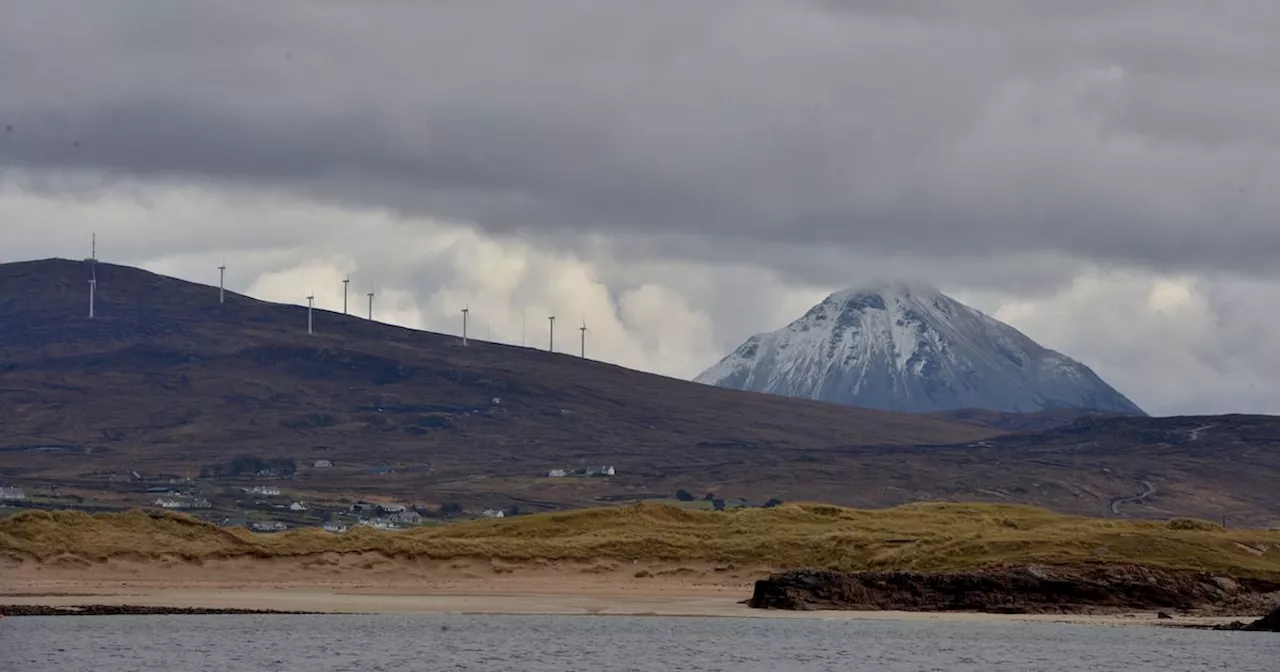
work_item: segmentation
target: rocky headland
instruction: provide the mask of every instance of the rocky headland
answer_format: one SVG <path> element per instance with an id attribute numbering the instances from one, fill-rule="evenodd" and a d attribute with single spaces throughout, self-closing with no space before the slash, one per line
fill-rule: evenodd
<path id="1" fill-rule="evenodd" d="M 1024 614 L 1098 614 L 1143 611 L 1166 611 L 1200 615 L 1260 614 L 1280 603 L 1280 584 L 1269 580 L 1231 578 L 1204 573 L 1166 570 L 1134 565 L 1067 566 L 1027 565 L 957 572 L 872 571 L 848 572 L 820 570 L 785 571 L 757 581 L 748 605 L 756 609 L 809 610 L 886 610 L 935 612 L 952 611 Z"/>

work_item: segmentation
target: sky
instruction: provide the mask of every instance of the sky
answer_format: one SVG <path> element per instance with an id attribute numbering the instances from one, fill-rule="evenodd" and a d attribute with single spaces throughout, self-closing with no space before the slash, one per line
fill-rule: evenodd
<path id="1" fill-rule="evenodd" d="M 1268 0 L 1129 0 L 967 0 L 699 0 L 416 0 L 175 3 L 170 0 L 0 0 L 0 261 L 87 256 L 91 231 L 98 234 L 100 258 L 213 284 L 225 260 L 229 289 L 269 300 L 301 303 L 313 287 L 320 307 L 342 309 L 342 278 L 350 275 L 354 305 L 373 287 L 377 320 L 457 334 L 469 306 L 471 336 L 546 347 L 549 315 L 556 314 L 557 350 L 577 352 L 580 323 L 587 322 L 589 357 L 690 379 L 753 333 L 781 328 L 831 291 L 889 277 L 923 280 L 1085 363 L 1151 414 L 1280 412 L 1280 263 L 1280 6 Z"/>

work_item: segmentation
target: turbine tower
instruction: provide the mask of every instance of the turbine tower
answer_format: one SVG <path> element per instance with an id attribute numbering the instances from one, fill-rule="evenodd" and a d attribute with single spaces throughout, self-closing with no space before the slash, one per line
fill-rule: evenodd
<path id="1" fill-rule="evenodd" d="M 91 270 L 92 276 L 89 282 L 89 318 L 94 318 L 95 314 L 96 273 L 96 264 L 91 264 Z"/>
<path id="2" fill-rule="evenodd" d="M 462 343 L 465 347 L 467 344 L 467 330 L 468 322 L 469 304 L 461 310 L 463 319 L 462 339 Z"/>
<path id="3" fill-rule="evenodd" d="M 219 304 L 225 304 L 225 273 L 226 267 L 225 261 L 217 268 L 220 272 L 219 291 Z"/>
<path id="4" fill-rule="evenodd" d="M 554 315 L 548 317 L 549 323 L 549 352 L 554 352 L 554 322 L 556 318 Z"/>
<path id="5" fill-rule="evenodd" d="M 590 333 L 585 323 L 585 318 L 584 316 L 582 325 L 579 329 L 581 333 L 581 357 L 585 359 L 585 338 L 586 334 Z"/>
<path id="6" fill-rule="evenodd" d="M 314 293 L 313 291 L 306 297 L 308 301 L 307 319 L 308 321 L 307 326 L 308 334 L 313 334 L 313 313 Z"/>
<path id="7" fill-rule="evenodd" d="M 370 291 L 367 293 L 368 301 L 368 318 L 371 322 L 373 319 L 373 303 L 375 294 L 374 289 L 371 285 Z"/>
<path id="8" fill-rule="evenodd" d="M 91 277 L 89 281 L 89 318 L 95 318 L 96 274 L 96 233 L 91 233 L 91 255 L 88 260 L 91 267 Z"/>
<path id="9" fill-rule="evenodd" d="M 350 280 L 349 275 L 343 279 L 343 314 L 346 315 L 348 314 L 348 291 Z"/>

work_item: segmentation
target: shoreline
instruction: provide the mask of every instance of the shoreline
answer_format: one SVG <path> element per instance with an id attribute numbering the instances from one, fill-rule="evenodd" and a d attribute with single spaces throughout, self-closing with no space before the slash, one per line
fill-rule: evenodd
<path id="1" fill-rule="evenodd" d="M 493 591 L 480 586 L 459 586 L 451 590 L 433 590 L 420 586 L 407 586 L 413 594 L 391 588 L 338 590 L 319 587 L 194 588 L 173 586 L 95 586 L 90 590 L 50 593 L 7 591 L 0 593 L 0 614 L 23 609 L 49 610 L 91 606 L 94 613 L 9 614 L 13 617 L 35 615 L 64 617 L 147 613 L 152 614 L 370 615 L 387 616 L 446 615 L 719 618 L 811 620 L 1000 623 L 1046 623 L 1122 627 L 1167 627 L 1207 629 L 1257 617 L 1245 615 L 1221 616 L 1178 615 L 1168 619 L 1160 619 L 1156 611 L 1101 614 L 1007 614 L 961 611 L 790 611 L 752 608 L 744 604 L 744 594 L 710 587 L 658 586 L 642 591 L 600 591 L 597 586 L 565 585 L 558 591 Z"/>

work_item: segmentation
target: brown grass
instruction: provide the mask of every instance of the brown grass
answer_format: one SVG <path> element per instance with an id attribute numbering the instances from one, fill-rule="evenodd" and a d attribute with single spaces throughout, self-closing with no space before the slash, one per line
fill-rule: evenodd
<path id="1" fill-rule="evenodd" d="M 698 561 L 760 566 L 947 571 L 1016 563 L 1131 563 L 1171 569 L 1199 570 L 1235 576 L 1280 579 L 1280 533 L 1065 516 L 1041 509 L 1010 505 L 921 503 L 884 510 L 857 510 L 826 505 L 792 504 L 772 509 L 745 509 L 727 512 L 692 511 L 652 504 L 537 515 L 394 532 L 359 529 L 340 536 L 309 528 L 270 536 L 224 529 L 177 514 L 126 513 L 90 515 L 78 512 L 25 512 L 0 521 L 0 553 L 49 561 L 87 560 L 95 563 L 113 558 L 201 560 L 317 556 L 323 553 L 378 553 L 393 558 L 451 558 L 480 557 L 509 561 Z"/>

